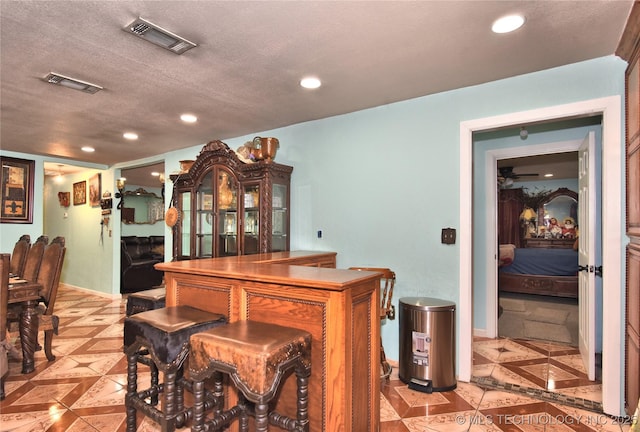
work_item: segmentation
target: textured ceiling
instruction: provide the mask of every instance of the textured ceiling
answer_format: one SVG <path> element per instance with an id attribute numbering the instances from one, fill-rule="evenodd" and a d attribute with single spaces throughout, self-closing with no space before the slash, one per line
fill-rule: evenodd
<path id="1" fill-rule="evenodd" d="M 0 148 L 7 150 L 110 165 L 148 157 L 164 152 L 330 116 L 613 54 L 633 1 L 289 1 L 4 1 L 0 2 L 1 106 Z M 199 44 L 180 56 L 121 31 L 123 27 L 140 16 Z M 105 90 L 92 95 L 45 83 L 42 79 L 50 70 L 103 86 Z M 513 11 L 525 14 L 526 26 L 511 34 L 500 36 L 489 31 L 492 21 Z M 312 92 L 298 87 L 299 79 L 311 73 L 323 79 L 323 87 Z M 200 118 L 195 125 L 182 124 L 177 116 L 190 111 Z M 123 140 L 122 133 L 133 129 L 141 137 L 134 143 Z M 90 154 L 79 151 L 86 144 L 97 150 Z"/>

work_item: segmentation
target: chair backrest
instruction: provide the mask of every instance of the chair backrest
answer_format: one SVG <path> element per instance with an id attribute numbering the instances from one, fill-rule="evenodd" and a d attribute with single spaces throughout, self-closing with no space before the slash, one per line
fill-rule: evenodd
<path id="1" fill-rule="evenodd" d="M 9 280 L 10 258 L 10 254 L 0 254 L 0 326 L 0 342 L 4 341 L 6 337 L 7 316 L 8 304 L 8 297 L 9 295 L 8 290 Z"/>
<path id="2" fill-rule="evenodd" d="M 45 248 L 48 243 L 48 236 L 40 236 L 31 247 L 28 253 L 22 278 L 29 281 L 36 281 L 37 279 Z"/>
<path id="3" fill-rule="evenodd" d="M 139 238 L 136 236 L 122 236 L 121 241 L 126 251 L 133 261 L 133 259 L 138 259 L 140 256 Z"/>
<path id="4" fill-rule="evenodd" d="M 396 277 L 395 273 L 388 268 L 370 267 L 350 267 L 349 270 L 369 271 L 373 271 L 382 273 L 381 280 L 381 291 L 380 300 L 381 304 L 380 311 L 380 318 L 382 319 L 386 318 L 395 319 L 395 307 L 391 304 L 393 293 Z"/>
<path id="5" fill-rule="evenodd" d="M 123 271 L 128 268 L 131 267 L 133 261 L 128 249 L 127 245 L 124 240 L 121 240 L 121 271 Z"/>
<path id="6" fill-rule="evenodd" d="M 30 236 L 27 234 L 21 236 L 14 246 L 13 252 L 12 252 L 10 260 L 10 273 L 19 277 L 23 277 L 24 269 L 28 252 L 31 246 Z"/>
<path id="7" fill-rule="evenodd" d="M 62 245 L 62 247 L 65 247 L 65 243 L 66 243 L 65 237 L 61 236 L 57 236 L 52 240 L 51 244 L 58 243 Z"/>
<path id="8" fill-rule="evenodd" d="M 61 243 L 57 242 L 46 247 L 37 279 L 37 282 L 42 285 L 41 297 L 46 307 L 45 315 L 52 315 L 56 297 L 66 249 Z"/>

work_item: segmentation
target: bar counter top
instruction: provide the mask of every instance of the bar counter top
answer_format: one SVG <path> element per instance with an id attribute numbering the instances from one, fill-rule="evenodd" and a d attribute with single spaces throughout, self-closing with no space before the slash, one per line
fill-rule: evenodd
<path id="1" fill-rule="evenodd" d="M 351 284 L 371 279 L 377 273 L 364 271 L 358 271 L 302 265 L 295 262 L 302 257 L 307 258 L 311 256 L 329 254 L 335 256 L 334 252 L 293 251 L 251 255 L 179 261 L 155 264 L 155 267 L 159 270 L 167 272 L 227 278 L 231 279 L 277 283 L 286 283 L 287 285 L 307 287 L 311 285 L 316 289 L 343 291 Z"/>

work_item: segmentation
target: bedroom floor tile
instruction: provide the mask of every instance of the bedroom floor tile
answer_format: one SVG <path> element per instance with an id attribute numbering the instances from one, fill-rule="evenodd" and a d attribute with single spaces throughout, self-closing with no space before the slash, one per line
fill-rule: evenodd
<path id="1" fill-rule="evenodd" d="M 576 349 L 562 344 L 502 338 L 494 339 L 476 338 L 474 342 L 474 378 L 472 383 L 458 382 L 456 390 L 429 394 L 413 391 L 398 378 L 398 369 L 395 363 L 390 380 L 381 382 L 380 404 L 381 432 L 482 431 L 629 431 L 629 425 L 617 425 L 608 417 L 597 413 L 601 403 L 601 383 L 587 381 Z M 54 362 L 48 362 L 41 350 L 36 353 L 36 372 L 26 375 L 20 374 L 20 361 L 10 358 L 10 373 L 5 384 L 6 399 L 0 403 L 0 430 L 32 432 L 124 432 L 126 428 L 124 401 L 127 367 L 121 343 L 126 298 L 112 301 L 61 285 L 56 304 L 61 320 L 60 333 L 53 339 Z M 140 418 L 138 432 L 156 432 L 161 429 L 152 421 Z"/>

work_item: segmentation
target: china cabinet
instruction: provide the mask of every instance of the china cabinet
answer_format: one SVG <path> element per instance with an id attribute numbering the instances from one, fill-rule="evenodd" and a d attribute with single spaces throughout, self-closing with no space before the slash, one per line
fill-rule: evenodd
<path id="1" fill-rule="evenodd" d="M 174 184 L 172 205 L 176 207 L 179 217 L 173 228 L 173 260 L 181 260 L 285 251 L 289 251 L 289 221 L 290 179 L 293 168 L 267 160 L 256 162 L 243 162 L 234 151 L 221 141 L 212 141 L 205 145 L 191 167 L 185 172 L 170 176 Z"/>
<path id="2" fill-rule="evenodd" d="M 628 62 L 626 73 L 625 105 L 626 129 L 625 161 L 626 171 L 625 185 L 626 193 L 626 232 L 630 241 L 626 249 L 626 258 L 627 272 L 626 276 L 625 345 L 625 406 L 628 415 L 634 415 L 640 401 L 640 5 L 636 1 L 632 9 L 618 47 L 616 54 Z"/>

